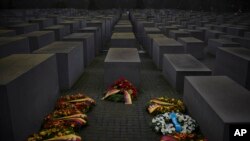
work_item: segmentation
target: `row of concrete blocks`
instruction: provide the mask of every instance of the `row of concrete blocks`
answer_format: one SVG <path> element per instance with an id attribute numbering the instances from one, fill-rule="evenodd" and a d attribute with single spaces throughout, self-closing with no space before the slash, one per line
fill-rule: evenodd
<path id="1" fill-rule="evenodd" d="M 53 35 L 52 37 L 53 32 L 36 31 L 28 34 L 35 34 L 32 37 L 42 47 L 32 52 L 34 54 L 15 54 L 6 56 L 0 59 L 0 80 L 1 102 L 3 106 L 0 107 L 2 114 L 0 118 L 1 129 L 0 140 L 25 140 L 27 136 L 39 130 L 41 123 L 41 119 L 48 113 L 52 111 L 56 100 L 59 97 L 60 89 L 65 89 L 69 88 L 73 85 L 83 72 L 85 67 L 91 63 L 95 56 L 94 38 L 95 33 L 74 33 L 62 38 L 63 41 L 58 41 L 54 42 Z M 9 49 L 13 46 L 12 51 L 18 50 L 18 53 L 31 53 L 28 39 L 24 37 L 1 37 L 1 49 Z M 87 27 L 86 30 L 92 30 L 93 27 Z M 47 45 L 42 46 L 46 41 Z M 47 39 L 51 39 L 48 42 Z M 5 40 L 9 40 L 6 43 Z"/>
<path id="2" fill-rule="evenodd" d="M 13 39 L 7 38 L 1 38 L 2 45 L 1 50 L 1 55 L 0 57 L 3 57 L 13 53 L 24 53 L 31 52 L 42 47 L 43 46 L 54 41 L 55 40 L 63 40 L 64 36 L 68 35 L 73 32 L 94 32 L 95 34 L 95 43 L 96 49 L 95 53 L 98 54 L 99 51 L 101 51 L 104 45 L 105 36 L 103 34 L 104 29 L 106 28 L 104 23 L 100 21 L 91 21 L 86 23 L 88 27 L 82 26 L 86 28 L 84 28 L 80 29 L 77 25 L 77 29 L 72 27 L 75 27 L 73 23 L 69 23 L 69 26 L 65 25 L 60 25 L 50 26 L 42 29 L 46 31 L 34 31 L 37 29 L 33 29 L 34 24 L 25 24 L 17 25 L 17 26 L 24 31 L 21 33 L 27 33 L 18 36 L 24 37 L 28 37 L 29 47 L 28 49 L 26 44 L 25 46 L 25 41 L 22 40 L 22 45 L 23 46 L 19 47 L 15 45 L 18 45 L 17 41 L 21 42 L 21 38 L 16 39 L 12 38 Z M 14 31 L 12 30 L 0 30 L 0 36 L 14 35 Z M 10 47 L 4 47 L 9 45 L 11 46 L 11 45 L 15 46 L 11 50 Z M 111 28 L 108 28 L 109 30 L 112 29 L 109 24 L 105 24 L 110 26 L 107 26 Z M 69 27 L 71 26 L 74 30 L 71 31 Z M 16 40 L 16 42 L 11 43 L 13 42 L 11 41 Z M 22 52 L 19 51 L 23 49 L 24 51 Z M 110 39 L 111 33 L 110 32 L 109 35 L 110 33 L 109 37 Z"/>
<path id="3" fill-rule="evenodd" d="M 100 41 L 104 46 L 104 42 L 101 41 L 106 41 L 110 39 L 112 28 L 115 22 L 116 17 L 109 16 L 105 17 L 101 17 L 97 20 L 89 19 L 85 19 L 87 18 L 83 16 L 73 17 L 63 17 L 64 21 L 60 16 L 52 15 L 47 17 L 49 18 L 42 18 L 30 20 L 31 23 L 23 23 L 11 25 L 7 25 L 5 26 L 16 31 L 16 34 L 23 34 L 39 30 L 51 30 L 55 31 L 56 36 L 56 40 L 61 40 L 63 35 L 64 36 L 70 33 L 72 33 L 77 31 L 81 28 L 88 26 L 99 27 L 101 31 L 102 36 L 104 39 Z M 0 36 L 7 31 L 0 31 Z M 68 27 L 63 27 L 63 26 L 67 26 Z"/>
<path id="4" fill-rule="evenodd" d="M 249 85 L 248 84 L 250 81 L 249 76 L 248 78 L 249 72 L 249 50 L 245 48 L 239 47 L 237 45 L 225 46 L 229 43 L 223 40 L 221 41 L 217 42 L 222 44 L 218 45 L 216 45 L 215 44 L 217 53 L 214 73 L 217 74 L 230 76 L 232 79 L 241 84 L 245 87 L 249 89 Z M 186 53 L 190 54 L 195 57 L 195 59 L 202 57 L 203 57 L 203 51 L 204 47 L 202 42 L 192 37 L 188 37 L 180 38 L 178 40 L 179 42 L 175 41 L 177 40 L 167 38 L 160 34 L 151 34 L 156 38 L 153 38 L 153 43 L 152 48 L 153 46 L 152 58 L 158 69 L 165 69 L 170 67 L 166 66 L 165 65 L 164 67 L 166 58 L 164 58 L 164 54 L 177 54 L 175 53 L 181 54 Z M 232 53 L 233 52 L 231 56 L 233 57 L 229 57 L 221 54 L 222 47 L 227 47 L 229 51 L 231 47 Z M 177 78 L 175 79 L 170 79 L 175 85 L 173 86 L 177 86 L 176 82 Z M 178 88 L 182 89 L 183 85 L 179 86 L 178 84 Z M 239 67 L 242 67 L 242 69 L 238 70 Z M 242 70 L 242 73 L 238 72 Z M 185 60 L 183 59 L 177 59 L 180 60 Z M 231 63 L 233 62 L 238 62 L 236 63 Z M 239 56 L 238 60 L 237 56 Z M 189 62 L 193 62 L 195 61 L 191 61 Z M 184 62 L 183 65 L 185 65 Z M 224 63 L 227 62 L 229 63 Z M 175 74 L 174 77 L 176 76 Z"/>
<path id="5" fill-rule="evenodd" d="M 163 74 L 171 84 L 179 90 L 183 90 L 184 86 L 184 101 L 188 109 L 188 111 L 198 122 L 202 131 L 209 140 L 218 140 L 227 141 L 231 135 L 233 130 L 242 127 L 249 127 L 250 123 L 250 111 L 247 105 L 250 101 L 250 93 L 238 83 L 225 76 L 203 76 L 212 74 L 211 70 L 209 69 L 192 56 L 185 54 L 162 54 L 163 58 Z M 217 55 L 215 74 L 220 75 L 237 75 L 238 80 L 243 81 L 245 88 L 249 82 L 248 72 L 250 53 L 248 49 L 236 47 L 238 48 L 229 47 L 231 48 L 218 48 Z M 155 36 L 158 46 L 167 42 L 169 42 L 169 53 L 179 53 L 183 52 L 183 49 L 179 43 L 173 40 L 169 41 L 163 34 L 153 34 L 149 36 Z M 217 41 L 222 43 L 221 45 L 217 45 L 218 47 L 228 43 L 224 41 Z M 158 54 L 154 55 L 159 57 L 159 50 L 157 50 Z M 158 39 L 162 37 L 166 39 Z M 248 82 L 246 82 L 247 78 Z M 228 71 L 224 72 L 221 71 Z M 217 127 L 213 128 L 210 127 Z"/>
<path id="6" fill-rule="evenodd" d="M 127 19 L 125 18 L 121 18 L 122 20 L 120 20 L 114 28 L 114 31 L 111 38 L 111 47 L 120 48 L 136 48 L 138 45 L 138 43 L 134 34 L 133 31 L 132 25 L 129 20 L 124 20 L 122 19 Z M 127 15 L 125 16 L 127 17 L 129 16 Z M 126 15 L 122 15 L 124 16 Z"/>
<path id="7" fill-rule="evenodd" d="M 158 68 L 161 69 L 163 54 L 168 53 L 188 53 L 192 55 L 196 58 L 201 60 L 204 56 L 204 51 L 205 43 L 200 40 L 196 39 L 192 37 L 187 37 L 191 35 L 180 30 L 170 30 L 170 36 L 176 39 L 178 38 L 178 42 L 171 40 L 167 39 L 163 34 L 158 34 L 160 33 L 158 29 L 154 27 L 145 27 L 144 29 L 146 32 L 147 37 L 144 45 L 146 50 L 153 59 Z M 235 42 L 230 41 L 225 39 L 209 39 L 208 50 L 208 52 L 214 55 L 216 55 L 216 51 L 217 51 L 219 47 L 240 47 L 240 44 Z M 220 36 L 216 35 L 221 33 L 214 30 L 208 30 L 207 35 L 208 37 L 215 38 L 219 37 Z M 242 79 L 236 82 L 238 82 L 244 85 L 242 86 L 249 88 L 246 86 L 247 80 L 241 78 L 243 77 L 237 77 Z M 236 72 L 235 72 L 230 74 L 224 73 L 220 73 L 229 76 L 233 76 L 240 73 Z M 244 70 L 247 72 L 248 71 L 247 66 L 247 64 Z M 247 74 L 246 74 L 242 76 L 246 78 L 247 78 Z M 180 46 L 184 45 L 184 49 Z M 233 69 L 228 69 L 231 70 Z M 238 79 L 233 79 L 236 80 Z"/>
<path id="8" fill-rule="evenodd" d="M 250 101 L 250 92 L 245 88 L 249 88 L 249 83 L 250 81 L 249 74 L 250 50 L 243 48 L 225 48 L 223 47 L 217 52 L 216 65 L 214 73 L 215 76 L 210 76 L 213 72 L 201 63 L 195 58 L 189 54 L 163 54 L 163 75 L 173 87 L 184 93 L 183 98 L 189 114 L 196 119 L 200 126 L 202 133 L 210 140 L 215 140 L 228 141 L 233 136 L 232 134 L 236 129 L 244 127 L 248 128 L 250 124 L 250 111 L 247 105 Z"/>
<path id="9" fill-rule="evenodd" d="M 248 106 L 247 106 L 250 101 L 250 92 L 228 77 L 226 76 L 211 76 L 211 70 L 209 69 L 192 56 L 188 54 L 164 54 L 163 74 L 172 85 L 179 89 L 184 89 L 184 101 L 187 107 L 189 114 L 196 119 L 200 126 L 200 128 L 206 137 L 211 140 L 218 140 L 227 141 L 231 135 L 231 130 L 237 129 L 239 127 L 249 126 L 250 122 L 250 112 Z M 137 49 L 133 48 L 110 48 L 104 62 L 104 82 L 105 86 L 109 86 L 116 80 L 122 76 L 126 78 L 136 86 L 140 86 L 140 61 Z M 232 48 L 221 48 L 224 50 L 232 50 Z M 235 49 L 239 51 L 239 48 Z"/>
<path id="10" fill-rule="evenodd" d="M 55 101 L 59 95 L 59 89 L 68 89 L 74 84 L 84 71 L 84 66 L 86 58 L 89 63 L 94 59 L 93 33 L 89 34 L 82 33 L 75 33 L 64 38 L 70 43 L 65 41 L 54 42 L 35 51 L 31 54 L 17 54 L 8 56 L 0 59 L 0 64 L 1 68 L 0 72 L 1 78 L 1 99 L 4 104 L 1 108 L 4 116 L 0 120 L 2 125 L 9 124 L 1 127 L 9 127 L 9 129 L 2 129 L 1 138 L 4 139 L 16 140 L 25 139 L 30 134 L 37 131 L 40 126 L 40 119 L 50 112 L 54 106 Z M 22 121 L 29 121 L 28 123 Z M 78 35 L 82 34 L 82 36 Z"/>
<path id="11" fill-rule="evenodd" d="M 168 25 L 174 25 L 172 24 L 180 25 L 185 27 L 190 24 L 199 26 L 203 26 L 207 24 L 211 24 L 212 23 L 217 25 L 228 24 L 237 24 L 245 26 L 245 25 L 249 25 L 248 17 L 249 19 L 249 14 L 243 13 L 245 14 L 237 15 L 227 13 L 227 15 L 217 15 L 209 13 L 195 12 L 185 11 L 171 10 L 167 9 L 164 13 L 165 14 L 158 12 L 160 11 L 150 11 L 149 10 L 147 14 L 144 13 L 148 11 L 131 11 L 133 21 L 135 17 L 141 17 L 154 22 L 161 23 L 162 23 L 163 26 Z"/>
<path id="12" fill-rule="evenodd" d="M 158 26 L 158 28 L 153 27 L 159 23 L 157 23 L 146 21 L 143 17 L 142 19 L 138 18 L 137 20 L 136 17 L 134 22 L 137 30 L 134 30 L 137 32 L 136 35 L 139 36 L 138 39 L 140 43 L 145 45 L 145 41 L 146 35 L 145 33 L 160 33 L 164 34 L 169 37 L 174 38 L 177 40 L 179 37 L 185 37 L 192 36 L 203 41 L 207 43 L 209 39 L 216 39 L 220 37 L 221 36 L 228 34 L 232 36 L 236 36 L 237 37 L 241 39 L 237 41 L 242 45 L 240 46 L 247 47 L 248 49 L 250 42 L 248 28 L 244 26 L 240 26 L 229 24 L 220 25 L 210 24 L 206 24 L 202 25 L 205 27 L 199 27 L 196 25 L 189 25 L 185 27 L 184 27 L 180 25 Z M 244 33 L 245 37 L 241 37 Z"/>
<path id="13" fill-rule="evenodd" d="M 216 55 L 217 48 L 220 47 L 239 47 L 241 46 L 250 48 L 249 47 L 250 39 L 247 38 L 243 38 L 238 36 L 226 35 L 222 32 L 214 30 L 210 30 L 205 27 L 202 29 L 206 34 L 205 39 L 208 40 L 208 52 L 214 55 Z M 195 40 L 191 38 L 190 38 L 183 39 L 177 40 L 180 42 L 184 45 L 185 49 L 185 53 L 189 53 L 196 57 L 196 58 L 201 59 L 203 58 L 203 49 L 205 45 L 206 44 L 201 41 Z M 161 33 L 158 28 L 152 27 L 145 27 L 144 30 L 145 34 L 143 34 L 144 38 L 143 41 L 143 45 L 150 56 L 152 56 L 152 38 L 164 37 Z M 169 36 L 176 39 L 176 40 L 181 37 L 187 37 L 191 36 L 196 37 L 202 37 L 199 35 L 201 35 L 203 31 L 197 32 L 193 30 L 169 30 Z M 223 39 L 215 39 L 213 38 L 218 38 L 220 37 Z M 199 50 L 197 46 L 201 47 L 200 48 Z M 190 35 L 189 31 L 190 32 L 192 33 Z M 192 40 L 194 41 L 192 43 L 191 39 Z"/>

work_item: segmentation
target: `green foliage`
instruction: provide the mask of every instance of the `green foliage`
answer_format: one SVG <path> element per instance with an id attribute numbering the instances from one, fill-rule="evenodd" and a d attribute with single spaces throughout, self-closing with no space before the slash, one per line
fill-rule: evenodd
<path id="1" fill-rule="evenodd" d="M 107 100 L 117 102 L 124 102 L 124 95 L 122 94 L 114 94 L 116 95 L 112 95 L 107 98 Z"/>

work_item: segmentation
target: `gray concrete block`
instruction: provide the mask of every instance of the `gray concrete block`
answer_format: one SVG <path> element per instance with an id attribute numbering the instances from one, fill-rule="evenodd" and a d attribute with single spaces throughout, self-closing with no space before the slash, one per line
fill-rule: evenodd
<path id="1" fill-rule="evenodd" d="M 218 39 L 220 36 L 226 34 L 224 33 L 219 31 L 213 30 L 206 30 L 205 39 L 205 40 L 207 43 L 209 39 Z"/>
<path id="2" fill-rule="evenodd" d="M 208 42 L 207 52 L 208 52 L 213 55 L 216 55 L 216 50 L 217 52 L 218 47 L 240 47 L 240 44 L 235 42 L 232 42 L 228 40 L 220 39 L 209 39 Z"/>
<path id="3" fill-rule="evenodd" d="M 89 65 L 95 57 L 94 39 L 94 33 L 74 33 L 64 37 L 63 40 L 64 41 L 79 41 L 83 43 L 84 62 L 85 67 Z"/>
<path id="4" fill-rule="evenodd" d="M 70 34 L 70 27 L 69 26 L 59 25 L 54 25 L 56 26 L 52 26 L 44 28 L 43 30 L 48 31 L 54 31 L 55 36 L 55 40 L 60 41 L 58 40 L 62 40 L 63 37 L 69 34 Z"/>
<path id="5" fill-rule="evenodd" d="M 180 53 L 184 53 L 184 48 L 182 44 L 173 39 L 163 38 L 154 38 L 153 41 L 153 58 L 152 56 L 153 61 L 156 65 L 158 69 L 162 69 L 162 66 L 163 54 L 168 54 L 166 53 L 170 54 L 173 53 L 175 54 Z"/>
<path id="6" fill-rule="evenodd" d="M 6 37 L 15 36 L 16 35 L 16 31 L 14 30 L 0 29 L 0 37 L 5 37 L 8 36 Z"/>
<path id="7" fill-rule="evenodd" d="M 185 31 L 189 33 L 190 33 L 191 36 L 203 41 L 205 40 L 205 33 L 201 30 L 193 30 L 187 29 L 189 30 L 183 30 Z"/>
<path id="8" fill-rule="evenodd" d="M 164 33 L 168 38 L 169 36 L 170 29 L 171 30 L 178 30 L 178 27 L 174 26 L 163 26 L 162 29 Z"/>
<path id="9" fill-rule="evenodd" d="M 240 37 L 238 36 L 230 35 L 226 34 L 228 35 L 222 35 L 218 38 L 222 39 L 227 40 L 234 42 L 238 42 Z"/>
<path id="10" fill-rule="evenodd" d="M 17 35 L 21 34 L 30 33 L 28 32 L 38 31 L 39 29 L 39 25 L 35 23 L 20 23 L 22 24 L 17 24 L 8 26 L 9 29 L 15 30 Z"/>
<path id="11" fill-rule="evenodd" d="M 145 46 L 145 49 L 149 55 L 151 57 L 152 57 L 153 47 L 153 39 L 156 38 L 168 38 L 163 34 L 147 34 L 147 37 L 146 42 L 144 48 Z"/>
<path id="12" fill-rule="evenodd" d="M 250 32 L 245 32 L 244 35 L 245 38 L 250 38 Z"/>
<path id="13" fill-rule="evenodd" d="M 187 76 L 205 76 L 213 74 L 211 73 L 213 72 L 191 55 L 187 54 L 164 54 L 163 59 L 163 76 L 167 79 L 169 83 L 179 91 L 183 91 L 184 85 L 184 77 Z"/>
<path id="14" fill-rule="evenodd" d="M 61 16 L 57 15 L 48 15 L 47 17 L 52 19 L 53 20 L 53 24 L 56 25 L 62 22 L 63 20 L 63 18 Z"/>
<path id="15" fill-rule="evenodd" d="M 55 35 L 53 31 L 33 31 L 35 32 L 31 32 L 26 34 L 22 34 L 21 36 L 26 37 L 29 39 L 29 43 L 30 51 L 33 52 L 33 51 L 38 49 L 55 41 Z"/>
<path id="16" fill-rule="evenodd" d="M 238 42 L 242 47 L 246 47 L 244 48 L 250 49 L 250 38 L 246 38 L 240 37 L 242 38 L 239 38 L 235 41 Z"/>
<path id="17" fill-rule="evenodd" d="M 229 48 L 225 47 L 226 48 L 222 47 L 223 48 L 219 48 L 216 55 L 216 59 L 214 73 L 216 75 L 226 75 L 243 86 L 250 90 L 250 52 L 248 49 L 244 48 L 237 48 L 231 47 Z"/>
<path id="18" fill-rule="evenodd" d="M 100 27 L 86 27 L 81 29 L 80 28 L 79 32 L 86 33 L 94 33 L 95 43 L 95 55 L 98 55 L 101 50 L 102 50 L 101 41 L 101 31 Z"/>
<path id="19" fill-rule="evenodd" d="M 84 63 L 83 50 L 82 46 L 83 46 L 82 42 L 55 42 L 53 43 L 48 45 L 32 53 L 41 54 L 55 54 L 56 56 L 57 61 L 57 65 L 59 81 L 59 86 L 61 90 L 68 89 L 72 87 L 75 82 L 76 82 L 83 72 L 84 70 Z"/>
<path id="20" fill-rule="evenodd" d="M 117 24 L 114 28 L 114 32 L 133 32 L 132 25 L 130 24 L 124 25 L 126 24 Z"/>
<path id="21" fill-rule="evenodd" d="M 124 32 L 120 33 L 113 33 L 112 37 L 111 38 L 111 47 L 129 48 L 136 48 L 136 47 L 138 44 L 133 32 L 129 32 L 125 33 Z"/>
<path id="22" fill-rule="evenodd" d="M 80 28 L 80 22 L 79 21 L 71 20 L 66 20 L 60 23 L 59 24 L 59 25 L 63 25 L 71 27 L 70 28 L 70 33 L 72 33 L 78 31 Z"/>
<path id="23" fill-rule="evenodd" d="M 130 81 L 131 83 L 137 87 L 141 86 L 140 85 L 140 64 L 141 62 L 139 57 L 138 50 L 135 48 L 110 48 L 104 62 L 104 87 L 107 87 L 111 85 L 118 79 L 122 77 L 124 77 Z"/>
<path id="24" fill-rule="evenodd" d="M 18 37 L 19 36 L 15 37 L 0 37 L 0 58 L 5 57 L 12 54 L 29 53 L 31 52 L 29 46 L 29 42 L 27 38 L 23 37 Z"/>
<path id="25" fill-rule="evenodd" d="M 105 37 L 105 33 L 106 33 L 105 29 L 105 25 L 103 21 L 97 20 L 90 20 L 92 21 L 87 21 L 87 27 L 99 27 L 101 31 L 101 40 L 102 50 L 103 50 L 105 43 L 105 39 L 106 41 Z"/>
<path id="26" fill-rule="evenodd" d="M 181 38 L 178 38 L 178 42 L 180 42 L 184 47 L 185 53 L 190 54 L 196 58 L 199 59 L 203 59 L 204 57 L 204 53 L 205 43 L 202 41 L 196 38 L 192 37 L 185 37 Z"/>
<path id="27" fill-rule="evenodd" d="M 190 33 L 182 30 L 170 30 L 169 32 L 169 36 L 170 38 L 174 38 L 176 40 L 181 37 L 190 37 L 191 36 Z"/>
<path id="28" fill-rule="evenodd" d="M 239 26 L 240 27 L 235 26 L 233 27 L 227 27 L 227 33 L 231 35 L 239 36 L 244 37 L 244 33 L 248 31 L 248 29 L 246 28 L 241 27 Z"/>
<path id="29" fill-rule="evenodd" d="M 49 113 L 54 109 L 55 103 L 59 96 L 58 77 L 57 69 L 56 64 L 56 57 L 51 54 L 36 55 L 32 54 L 15 54 L 2 59 L 0 59 L 0 89 L 1 93 L 0 98 L 1 108 L 0 125 L 1 131 L 0 136 L 0 140 L 8 140 L 15 141 L 26 140 L 28 136 L 34 133 L 39 131 L 42 123 L 42 119 Z"/>
<path id="30" fill-rule="evenodd" d="M 54 25 L 53 19 L 49 18 L 40 18 L 36 19 L 33 19 L 29 21 L 32 23 L 37 23 L 39 25 L 39 29 L 41 30 L 45 28 L 46 27 L 48 27 Z"/>
<path id="31" fill-rule="evenodd" d="M 236 125 L 250 125 L 250 111 L 249 107 L 250 99 L 250 92 L 229 78 L 225 76 L 185 76 L 184 92 L 183 99 L 189 113 L 198 123 L 200 126 L 201 131 L 209 140 L 216 141 L 229 141 L 229 137 L 232 136 L 232 132 L 230 135 L 230 130 L 231 126 Z"/>
<path id="32" fill-rule="evenodd" d="M 221 31 L 222 32 L 226 32 L 227 30 L 228 25 L 216 25 L 214 28 L 214 30 Z"/>
<path id="33" fill-rule="evenodd" d="M 105 31 L 106 41 L 109 41 L 111 38 L 112 32 L 113 28 L 112 30 L 113 26 L 112 25 L 113 18 L 111 17 L 103 17 L 103 18 L 105 21 L 105 26 L 106 24 Z"/>

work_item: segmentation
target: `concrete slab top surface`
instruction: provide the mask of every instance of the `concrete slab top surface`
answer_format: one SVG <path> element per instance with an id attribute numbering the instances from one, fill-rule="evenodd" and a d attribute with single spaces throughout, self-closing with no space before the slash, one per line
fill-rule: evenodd
<path id="1" fill-rule="evenodd" d="M 33 31 L 35 32 L 31 32 L 26 34 L 20 35 L 22 36 L 31 37 L 36 36 L 37 37 L 42 36 L 48 34 L 53 33 L 53 31 Z"/>
<path id="2" fill-rule="evenodd" d="M 10 32 L 15 32 L 15 30 L 2 29 L 0 29 L 0 34 L 2 34 Z"/>
<path id="3" fill-rule="evenodd" d="M 7 84 L 17 78 L 23 74 L 27 72 L 31 69 L 35 67 L 49 58 L 53 56 L 53 54 L 14 54 L 1 59 L 0 60 L 0 85 L 4 85 Z"/>
<path id="4" fill-rule="evenodd" d="M 133 62 L 140 63 L 140 59 L 139 57 L 138 50 L 135 48 L 110 48 L 104 62 Z"/>
<path id="5" fill-rule="evenodd" d="M 233 38 L 237 39 L 242 37 L 239 36 L 231 35 L 225 34 L 227 35 L 221 35 L 220 38 L 226 37 L 229 38 Z"/>
<path id="6" fill-rule="evenodd" d="M 60 42 L 55 42 L 46 46 L 35 51 L 34 53 L 68 53 L 76 47 L 82 47 L 82 42 L 62 42 L 58 41 Z"/>
<path id="7" fill-rule="evenodd" d="M 115 27 L 115 28 L 120 27 L 131 27 L 132 29 L 132 25 L 130 24 L 117 24 Z"/>
<path id="8" fill-rule="evenodd" d="M 49 29 L 53 30 L 56 29 L 61 29 L 66 27 L 63 25 L 55 25 L 53 26 L 46 27 L 43 29 Z"/>
<path id="9" fill-rule="evenodd" d="M 151 38 L 168 38 L 163 34 L 148 34 L 148 37 Z"/>
<path id="10" fill-rule="evenodd" d="M 39 22 L 43 21 L 50 20 L 49 18 L 37 18 L 39 19 L 35 19 L 29 20 L 32 22 Z"/>
<path id="11" fill-rule="evenodd" d="M 0 46 L 4 45 L 17 41 L 27 39 L 26 37 L 16 36 L 14 37 L 0 37 Z"/>
<path id="12" fill-rule="evenodd" d="M 232 27 L 228 27 L 226 28 L 231 29 L 244 30 L 248 30 L 248 28 L 247 27 L 235 26 L 230 26 Z"/>
<path id="13" fill-rule="evenodd" d="M 191 55 L 189 54 L 164 54 L 164 58 L 167 58 L 168 60 L 172 65 L 175 69 L 177 71 L 212 71 Z"/>
<path id="14" fill-rule="evenodd" d="M 118 25 L 131 25 L 132 27 L 132 24 L 128 21 L 127 23 L 126 21 L 124 22 L 119 21 L 117 24 Z"/>
<path id="15" fill-rule="evenodd" d="M 135 39 L 135 36 L 133 32 L 120 32 L 122 33 L 118 32 L 114 32 L 116 33 L 113 33 L 111 38 L 114 39 Z"/>
<path id="16" fill-rule="evenodd" d="M 141 23 L 146 24 L 154 24 L 154 22 L 146 21 L 140 21 Z"/>
<path id="17" fill-rule="evenodd" d="M 19 23 L 21 24 L 17 24 L 8 26 L 9 27 L 26 27 L 36 25 L 36 23 Z"/>
<path id="18" fill-rule="evenodd" d="M 90 31 L 95 31 L 99 29 L 99 27 L 85 27 L 79 30 L 83 30 Z"/>
<path id="19" fill-rule="evenodd" d="M 179 40 L 177 41 L 181 40 L 180 41 L 187 43 L 202 43 L 204 42 L 196 38 L 192 37 L 181 37 L 177 39 Z"/>
<path id="20" fill-rule="evenodd" d="M 224 34 L 226 33 L 220 31 L 214 30 L 207 30 L 207 32 L 219 34 L 219 33 Z"/>
<path id="21" fill-rule="evenodd" d="M 236 44 L 241 45 L 239 43 L 233 42 L 229 40 L 223 39 L 209 39 L 210 41 L 217 42 L 223 44 Z"/>
<path id="22" fill-rule="evenodd" d="M 186 29 L 183 31 L 194 33 L 198 33 L 202 32 L 202 30 L 196 29 Z"/>
<path id="23" fill-rule="evenodd" d="M 181 30 L 170 30 L 170 33 L 185 34 L 190 34 L 188 32 Z"/>
<path id="24" fill-rule="evenodd" d="M 154 38 L 154 41 L 160 46 L 182 46 L 182 44 L 178 42 L 174 39 L 168 38 Z"/>
<path id="25" fill-rule="evenodd" d="M 63 39 L 82 39 L 83 40 L 92 36 L 94 36 L 94 33 L 73 33 L 69 35 L 64 37 Z"/>
<path id="26" fill-rule="evenodd" d="M 196 29 L 201 30 L 209 30 L 209 28 L 207 27 L 196 27 Z"/>
<path id="27" fill-rule="evenodd" d="M 103 21 L 99 20 L 90 20 L 92 21 L 87 21 L 87 24 L 103 24 Z"/>
<path id="28" fill-rule="evenodd" d="M 226 123 L 239 123 L 237 122 L 245 123 L 249 123 L 250 121 L 250 110 L 249 106 L 250 100 L 250 92 L 246 89 L 241 86 L 226 76 L 187 76 L 186 79 L 190 82 L 193 87 L 207 103 L 220 118 L 222 120 Z"/>
<path id="29" fill-rule="evenodd" d="M 146 27 L 144 28 L 146 32 L 155 31 L 161 32 L 162 31 L 158 28 L 154 27 Z"/>
<path id="30" fill-rule="evenodd" d="M 250 50 L 242 47 L 238 48 L 240 47 L 223 47 L 219 48 L 219 49 L 234 55 L 240 57 L 240 58 L 244 58 L 245 60 L 250 61 Z"/>
<path id="31" fill-rule="evenodd" d="M 178 29 L 178 27 L 176 26 L 170 25 L 172 26 L 163 26 L 163 28 L 168 29 Z"/>
<path id="32" fill-rule="evenodd" d="M 65 20 L 65 21 L 58 23 L 61 24 L 71 24 L 78 23 L 80 21 L 70 20 Z"/>

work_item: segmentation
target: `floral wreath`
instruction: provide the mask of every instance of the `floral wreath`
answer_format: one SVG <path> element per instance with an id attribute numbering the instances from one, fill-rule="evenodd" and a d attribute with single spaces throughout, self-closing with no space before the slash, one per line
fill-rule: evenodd
<path id="1" fill-rule="evenodd" d="M 96 105 L 96 102 L 91 98 L 83 94 L 82 94 L 78 93 L 80 94 L 71 95 L 61 96 L 58 100 L 56 105 L 56 109 L 70 108 L 74 107 L 81 111 L 81 112 L 86 113 Z"/>
<path id="2" fill-rule="evenodd" d="M 178 99 L 170 98 L 161 97 L 157 98 L 151 99 L 147 107 L 147 109 L 148 113 L 153 115 L 162 114 L 168 112 L 182 112 L 182 114 L 185 110 L 185 107 L 183 101 Z"/>
<path id="3" fill-rule="evenodd" d="M 63 141 L 67 141 L 72 140 L 77 141 L 81 141 L 81 137 L 77 135 L 76 134 L 73 129 L 65 127 L 60 127 L 56 128 L 44 129 L 39 132 L 35 134 L 33 134 L 26 140 L 31 141 L 60 141 L 58 140 Z"/>
<path id="4" fill-rule="evenodd" d="M 62 96 L 58 99 L 56 104 L 55 109 L 52 113 L 48 114 L 44 119 L 43 123 L 39 132 L 28 137 L 27 141 L 67 141 L 72 140 L 77 141 L 81 141 L 81 137 L 76 133 L 80 128 L 87 124 L 87 117 L 86 113 L 96 104 L 94 100 L 91 98 L 83 94 L 78 94 Z"/>
<path id="5" fill-rule="evenodd" d="M 203 135 L 194 133 L 190 134 L 180 133 L 176 133 L 172 135 L 163 135 L 160 140 L 161 141 L 208 141 Z"/>
<path id="6" fill-rule="evenodd" d="M 131 82 L 124 78 L 121 78 L 118 80 L 110 87 L 108 89 L 105 93 L 105 96 L 101 99 L 103 100 L 105 99 L 110 101 L 119 102 L 125 102 L 125 104 L 132 104 L 132 100 L 135 99 L 136 99 L 137 93 L 137 89 L 133 86 Z"/>
<path id="7" fill-rule="evenodd" d="M 182 133 L 186 134 L 190 134 L 196 130 L 197 126 L 197 125 L 196 121 L 189 116 L 181 113 L 167 112 L 167 113 L 156 115 L 152 120 L 152 126 L 153 130 L 164 135 L 169 134 Z"/>

